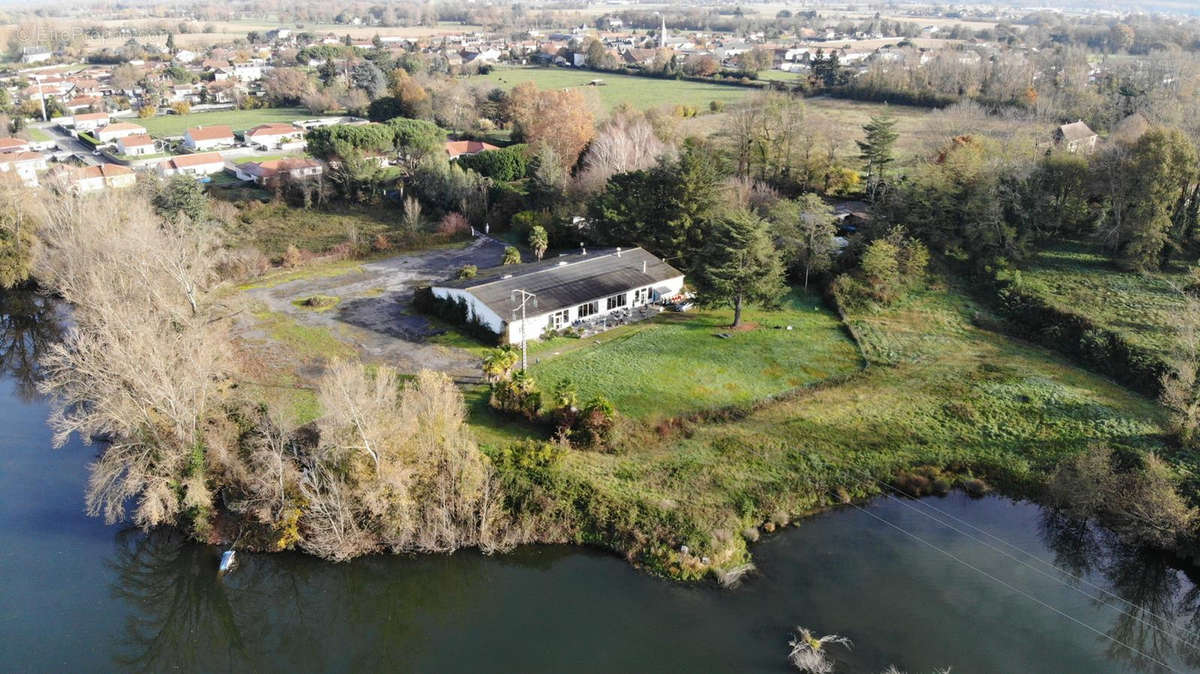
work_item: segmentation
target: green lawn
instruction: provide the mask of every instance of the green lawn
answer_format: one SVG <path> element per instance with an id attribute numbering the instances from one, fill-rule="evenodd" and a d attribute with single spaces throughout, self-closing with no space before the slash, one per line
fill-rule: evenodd
<path id="1" fill-rule="evenodd" d="M 756 89 L 732 85 L 651 78 L 564 68 L 514 67 L 493 69 L 488 75 L 476 77 L 507 89 L 530 80 L 543 89 L 580 88 L 587 92 L 593 92 L 604 106 L 609 109 L 626 102 L 638 109 L 677 105 L 692 106 L 706 112 L 710 102 L 716 100 L 727 104 L 739 101 L 753 93 Z M 604 86 L 587 86 L 591 80 L 603 80 Z"/>
<path id="2" fill-rule="evenodd" d="M 135 120 L 136 123 L 146 128 L 149 134 L 157 137 L 180 136 L 189 128 L 197 126 L 230 125 L 234 131 L 242 131 L 263 123 L 287 123 L 297 120 L 316 117 L 309 111 L 302 108 L 265 108 L 252 110 L 226 110 L 178 115 L 172 114 L 143 119 Z"/>
<path id="3" fill-rule="evenodd" d="M 793 82 L 804 78 L 807 75 L 800 73 L 772 69 L 758 72 L 758 79 L 765 81 L 772 81 Z"/>
<path id="4" fill-rule="evenodd" d="M 52 137 L 47 133 L 41 129 L 33 127 L 26 127 L 25 131 L 28 133 L 30 139 L 35 142 L 46 142 L 52 140 Z"/>
<path id="5" fill-rule="evenodd" d="M 796 292 L 788 297 L 781 312 L 749 310 L 744 319 L 753 329 L 730 331 L 731 309 L 680 314 L 666 312 L 653 320 L 607 333 L 599 345 L 593 339 L 559 339 L 535 349 L 529 369 L 542 390 L 550 391 L 558 381 L 567 379 L 574 383 L 583 401 L 601 393 L 610 399 L 622 413 L 647 422 L 735 404 L 743 404 L 830 377 L 854 371 L 860 364 L 855 348 L 834 317 L 814 295 Z"/>
<path id="6" fill-rule="evenodd" d="M 1141 274 L 1119 270 L 1105 254 L 1094 246 L 1081 243 L 1066 243 L 1042 252 L 1021 273 L 1024 288 L 1040 295 L 1059 308 L 1083 314 L 1103 326 L 1127 336 L 1133 343 L 1163 353 L 1169 352 L 1175 338 L 1171 318 L 1184 305 L 1177 289 L 1187 285 L 1183 273 Z"/>

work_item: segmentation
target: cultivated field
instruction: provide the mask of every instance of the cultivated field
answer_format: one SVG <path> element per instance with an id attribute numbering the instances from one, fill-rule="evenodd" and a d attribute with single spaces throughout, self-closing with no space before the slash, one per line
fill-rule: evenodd
<path id="1" fill-rule="evenodd" d="M 548 68 L 526 67 L 522 68 L 496 68 L 491 73 L 473 79 L 482 79 L 507 89 L 524 82 L 533 82 L 541 89 L 581 88 L 595 94 L 599 103 L 609 110 L 623 102 L 639 109 L 679 105 L 695 107 L 700 110 L 707 110 L 710 102 L 715 100 L 727 104 L 739 101 L 756 90 L 745 87 L 703 82 L 659 79 L 565 68 Z M 603 86 L 588 86 L 591 80 L 602 80 Z"/>
<path id="2" fill-rule="evenodd" d="M 236 131 L 242 131 L 263 123 L 287 123 L 298 120 L 316 117 L 309 111 L 302 108 L 263 108 L 252 110 L 226 110 L 179 115 L 171 114 L 145 119 L 131 120 L 140 125 L 144 126 L 151 135 L 158 137 L 182 136 L 187 128 L 198 126 L 229 125 Z"/>

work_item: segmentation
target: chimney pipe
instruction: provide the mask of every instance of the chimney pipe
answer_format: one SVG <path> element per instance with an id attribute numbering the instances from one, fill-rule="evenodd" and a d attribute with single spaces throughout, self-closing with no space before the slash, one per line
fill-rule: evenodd
<path id="1" fill-rule="evenodd" d="M 642 272 L 644 275 L 647 271 L 647 261 L 643 259 L 642 266 Z"/>
<path id="2" fill-rule="evenodd" d="M 620 259 L 622 250 L 621 247 L 617 247 L 616 250 L 616 254 L 619 259 Z"/>

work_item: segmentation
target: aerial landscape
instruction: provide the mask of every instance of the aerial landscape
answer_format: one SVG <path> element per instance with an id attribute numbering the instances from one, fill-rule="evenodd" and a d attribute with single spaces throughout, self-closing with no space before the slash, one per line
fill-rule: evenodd
<path id="1" fill-rule="evenodd" d="M 1176 0 L 929 2 L 334 0 L 319 2 L 7 2 L 0 4 L 0 638 L 5 671 L 838 672 L 1200 672 L 1200 5 Z"/>

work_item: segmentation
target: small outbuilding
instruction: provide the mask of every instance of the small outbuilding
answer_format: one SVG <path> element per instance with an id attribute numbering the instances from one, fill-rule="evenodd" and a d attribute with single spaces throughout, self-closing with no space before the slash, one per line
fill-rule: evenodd
<path id="1" fill-rule="evenodd" d="M 1056 130 L 1054 136 L 1055 143 L 1072 153 L 1082 151 L 1088 154 L 1094 150 L 1099 137 L 1084 121 L 1080 120 L 1076 122 L 1059 126 Z"/>

